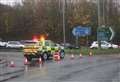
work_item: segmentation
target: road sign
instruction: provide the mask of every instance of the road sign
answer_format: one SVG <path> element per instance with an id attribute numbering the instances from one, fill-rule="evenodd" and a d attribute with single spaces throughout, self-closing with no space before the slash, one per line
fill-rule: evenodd
<path id="1" fill-rule="evenodd" d="M 91 28 L 89 27 L 84 27 L 79 26 L 75 27 L 72 31 L 73 35 L 77 37 L 90 35 L 91 33 Z"/>
<path id="2" fill-rule="evenodd" d="M 110 31 L 111 31 L 111 35 L 110 40 L 112 40 L 115 34 L 115 33 L 111 27 L 109 27 Z"/>
<path id="3" fill-rule="evenodd" d="M 114 36 L 114 32 L 111 27 L 99 27 L 97 30 L 97 36 L 98 40 L 106 41 L 111 40 L 112 40 Z"/>
<path id="4" fill-rule="evenodd" d="M 105 32 L 98 32 L 97 35 L 98 40 L 103 41 L 108 41 L 109 40 L 108 37 L 107 37 Z"/>

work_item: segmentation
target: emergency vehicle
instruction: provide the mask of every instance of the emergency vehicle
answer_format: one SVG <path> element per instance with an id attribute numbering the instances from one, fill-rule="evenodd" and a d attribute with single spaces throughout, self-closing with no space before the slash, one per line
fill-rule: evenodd
<path id="1" fill-rule="evenodd" d="M 64 47 L 59 45 L 59 47 L 57 44 L 50 40 L 39 40 L 41 41 L 37 41 L 25 42 L 27 43 L 23 45 L 25 45 L 24 50 L 24 57 L 27 58 L 27 59 L 29 62 L 33 60 L 37 60 L 39 58 L 43 58 L 41 59 L 45 61 L 46 60 L 52 59 L 55 52 L 59 52 L 60 57 L 61 59 L 64 58 L 65 54 Z"/>

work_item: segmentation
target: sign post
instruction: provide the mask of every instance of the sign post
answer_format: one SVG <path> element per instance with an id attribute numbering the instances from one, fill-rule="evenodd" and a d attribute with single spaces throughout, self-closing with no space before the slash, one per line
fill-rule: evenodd
<path id="1" fill-rule="evenodd" d="M 103 27 L 105 28 L 99 27 L 97 30 L 97 39 L 103 41 L 109 41 L 113 39 L 115 33 L 114 32 L 112 28 L 110 27 Z"/>
<path id="2" fill-rule="evenodd" d="M 74 28 L 73 28 L 72 32 L 73 34 L 76 38 L 76 47 L 78 47 L 78 41 L 79 37 L 83 37 L 87 36 L 91 34 L 91 28 L 90 27 L 86 27 L 78 26 Z"/>
<path id="3" fill-rule="evenodd" d="M 111 35 L 110 40 L 112 40 L 114 38 L 115 34 L 114 30 L 110 27 L 109 28 L 110 32 L 111 30 Z"/>
<path id="4" fill-rule="evenodd" d="M 80 37 L 76 36 L 76 47 L 78 47 L 78 42 L 79 38 Z"/>
<path id="5" fill-rule="evenodd" d="M 100 27 L 98 27 L 97 32 L 97 40 L 99 44 L 99 47 L 101 47 L 101 41 L 111 41 L 113 38 L 115 34 L 112 28 L 111 27 L 107 27 L 103 26 L 105 27 L 102 26 Z"/>

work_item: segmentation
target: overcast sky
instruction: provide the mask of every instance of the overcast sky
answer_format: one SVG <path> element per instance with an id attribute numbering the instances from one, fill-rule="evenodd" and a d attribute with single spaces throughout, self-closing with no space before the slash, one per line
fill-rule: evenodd
<path id="1" fill-rule="evenodd" d="M 20 3 L 22 1 L 20 0 L 0 0 L 0 3 L 7 5 L 14 5 L 15 2 Z"/>

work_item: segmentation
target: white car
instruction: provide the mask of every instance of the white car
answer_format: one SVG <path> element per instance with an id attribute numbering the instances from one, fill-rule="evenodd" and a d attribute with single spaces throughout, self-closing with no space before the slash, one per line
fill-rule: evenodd
<path id="1" fill-rule="evenodd" d="M 7 48 L 24 48 L 24 45 L 22 44 L 18 41 L 8 41 L 6 45 Z"/>
<path id="2" fill-rule="evenodd" d="M 5 47 L 6 43 L 7 42 L 4 42 L 0 41 L 0 47 Z"/>
<path id="3" fill-rule="evenodd" d="M 56 46 L 62 49 L 64 49 L 64 46 L 61 45 L 56 43 Z"/>
<path id="4" fill-rule="evenodd" d="M 118 45 L 112 44 L 106 41 L 101 41 L 101 48 L 105 49 L 112 48 L 118 48 Z M 98 41 L 94 41 L 91 45 L 90 48 L 92 49 L 100 47 L 98 45 Z"/>

